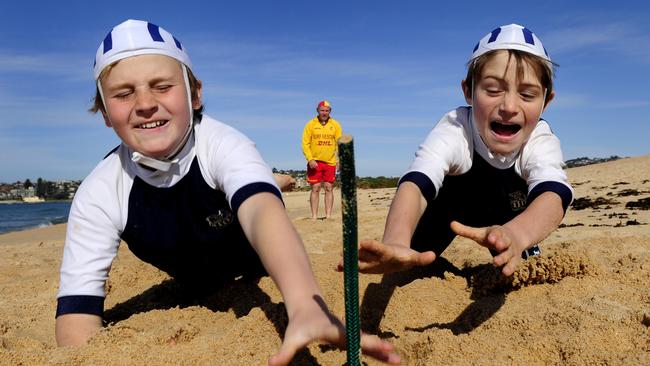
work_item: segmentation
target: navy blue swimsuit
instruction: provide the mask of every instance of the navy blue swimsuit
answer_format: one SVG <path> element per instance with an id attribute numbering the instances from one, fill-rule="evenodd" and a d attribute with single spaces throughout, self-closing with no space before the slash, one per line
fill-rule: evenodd
<path id="1" fill-rule="evenodd" d="M 572 195 L 570 190 L 563 184 L 556 182 L 545 182 L 538 184 L 528 196 L 527 191 L 528 187 L 526 181 L 515 172 L 514 166 L 507 169 L 500 169 L 493 167 L 474 151 L 471 169 L 465 173 L 457 176 L 446 175 L 437 198 L 433 183 L 425 174 L 418 172 L 407 173 L 399 182 L 410 181 L 418 185 L 427 202 L 427 207 L 417 226 L 410 246 L 417 251 L 433 250 L 438 257 L 449 245 L 456 235 L 450 228 L 450 223 L 455 220 L 465 225 L 479 227 L 502 225 L 512 219 L 524 210 L 529 203 L 545 191 L 552 191 L 561 196 L 565 211 L 570 202 Z"/>
<path id="2" fill-rule="evenodd" d="M 202 176 L 196 156 L 188 173 L 174 186 L 166 188 L 155 188 L 136 176 L 129 197 L 129 213 L 126 226 L 121 237 L 138 258 L 159 268 L 178 280 L 200 287 L 205 287 L 214 282 L 249 274 L 264 275 L 265 271 L 258 257 L 245 236 L 235 214 L 231 211 L 224 193 L 210 188 Z M 274 193 L 278 189 L 268 189 Z"/>

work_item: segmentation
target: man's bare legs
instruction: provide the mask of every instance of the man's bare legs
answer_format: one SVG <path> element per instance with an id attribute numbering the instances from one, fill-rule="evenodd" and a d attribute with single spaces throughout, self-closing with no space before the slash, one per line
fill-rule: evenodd
<path id="1" fill-rule="evenodd" d="M 312 216 L 312 220 L 316 220 L 317 218 L 319 202 L 320 194 L 321 183 L 311 184 L 311 186 L 310 203 Z"/>
<path id="2" fill-rule="evenodd" d="M 325 187 L 325 208 L 326 218 L 330 218 L 332 213 L 334 199 L 333 190 L 333 183 L 326 182 L 324 183 Z"/>

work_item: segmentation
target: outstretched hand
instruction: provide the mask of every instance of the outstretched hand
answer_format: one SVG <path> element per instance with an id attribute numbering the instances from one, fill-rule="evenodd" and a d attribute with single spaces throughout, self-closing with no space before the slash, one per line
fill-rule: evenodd
<path id="1" fill-rule="evenodd" d="M 286 174 L 274 173 L 273 175 L 276 182 L 276 183 L 282 192 L 287 192 L 293 190 L 296 184 L 296 180 L 291 176 Z"/>
<path id="2" fill-rule="evenodd" d="M 508 277 L 513 274 L 517 266 L 522 261 L 521 254 L 525 248 L 515 239 L 515 235 L 510 229 L 505 226 L 496 225 L 494 226 L 477 228 L 464 225 L 454 220 L 450 226 L 454 233 L 472 240 L 483 246 L 500 253 L 493 258 L 494 265 L 499 267 L 503 266 L 502 273 Z"/>
<path id="3" fill-rule="evenodd" d="M 433 251 L 419 252 L 405 246 L 394 244 L 383 244 L 375 240 L 366 240 L 359 243 L 358 260 L 359 272 L 363 273 L 376 274 L 396 272 L 406 270 L 416 266 L 424 266 L 433 262 L 437 257 Z M 342 271 L 344 267 L 342 261 L 337 265 L 337 270 Z"/>
<path id="4" fill-rule="evenodd" d="M 278 353 L 269 358 L 268 366 L 283 366 L 288 364 L 298 351 L 313 341 L 320 341 L 332 344 L 340 348 L 345 348 L 346 342 L 346 332 L 345 327 L 341 321 L 328 311 L 322 299 L 316 298 L 318 306 L 299 312 L 294 316 L 290 318 L 282 345 Z M 402 362 L 400 356 L 395 353 L 393 345 L 380 339 L 376 336 L 361 334 L 361 348 L 363 353 L 380 361 L 393 365 L 398 365 Z"/>

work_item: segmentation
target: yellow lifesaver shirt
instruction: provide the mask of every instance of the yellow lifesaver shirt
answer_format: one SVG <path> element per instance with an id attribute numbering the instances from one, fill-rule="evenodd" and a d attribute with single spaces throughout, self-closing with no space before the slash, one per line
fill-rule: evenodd
<path id="1" fill-rule="evenodd" d="M 307 123 L 304 129 L 302 139 L 302 150 L 307 161 L 316 160 L 324 162 L 330 165 L 337 165 L 337 143 L 342 134 L 342 130 L 340 124 L 334 119 L 330 117 L 325 125 L 322 125 L 317 117 L 315 117 Z"/>

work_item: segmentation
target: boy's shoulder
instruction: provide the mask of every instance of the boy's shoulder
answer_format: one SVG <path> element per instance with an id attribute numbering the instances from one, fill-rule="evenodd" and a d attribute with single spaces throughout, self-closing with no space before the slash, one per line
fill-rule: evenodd
<path id="1" fill-rule="evenodd" d="M 540 119 L 531 134 L 528 140 L 524 145 L 521 152 L 524 156 L 547 155 L 553 151 L 561 152 L 561 146 L 559 138 L 555 135 L 547 121 Z"/>
<path id="2" fill-rule="evenodd" d="M 83 197 L 85 193 L 95 196 L 100 196 L 104 195 L 108 192 L 114 192 L 121 183 L 126 179 L 132 181 L 132 177 L 128 172 L 129 168 L 127 164 L 132 161 L 128 158 L 126 163 L 124 157 L 128 153 L 127 148 L 121 144 L 108 153 L 83 180 L 78 190 L 75 195 L 75 199 Z"/>
<path id="3" fill-rule="evenodd" d="M 451 121 L 462 125 L 465 127 L 469 126 L 470 120 L 471 107 L 467 106 L 460 106 L 448 112 L 443 118 L 446 118 Z"/>
<path id="4" fill-rule="evenodd" d="M 462 106 L 449 111 L 443 115 L 437 123 L 434 129 L 441 130 L 449 130 L 456 131 L 456 134 L 465 138 L 471 138 L 471 132 L 472 130 L 470 118 L 470 107 L 464 107 Z"/>
<path id="5" fill-rule="evenodd" d="M 92 178 L 98 178 L 100 179 L 105 176 L 115 174 L 119 172 L 128 170 L 128 167 L 126 166 L 124 157 L 128 155 L 128 148 L 124 144 L 120 144 L 108 152 L 99 163 L 98 163 L 85 180 Z M 131 162 L 130 158 L 125 160 Z"/>
<path id="6" fill-rule="evenodd" d="M 540 119 L 534 129 L 532 135 L 533 136 L 536 134 L 554 134 L 549 123 L 545 120 L 544 119 Z"/>
<path id="7" fill-rule="evenodd" d="M 468 127 L 470 122 L 470 115 L 471 107 L 465 106 L 460 106 L 456 108 L 451 110 L 450 110 L 443 115 L 440 119 L 438 123 L 442 123 L 462 125 L 464 127 Z"/>

